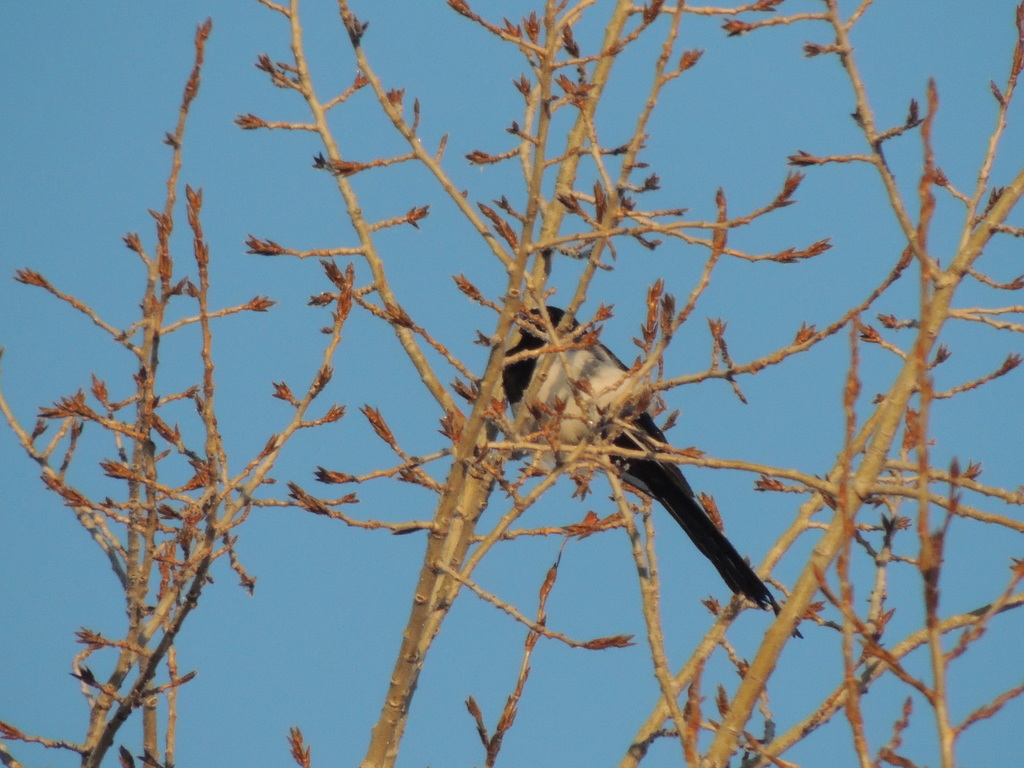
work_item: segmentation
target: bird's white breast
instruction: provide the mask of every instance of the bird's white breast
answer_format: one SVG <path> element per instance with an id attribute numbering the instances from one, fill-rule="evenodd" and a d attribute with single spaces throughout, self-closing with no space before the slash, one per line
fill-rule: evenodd
<path id="1" fill-rule="evenodd" d="M 574 350 L 560 354 L 552 354 L 542 383 L 537 393 L 536 400 L 549 406 L 554 406 L 559 401 L 564 402 L 564 408 L 559 438 L 562 443 L 568 445 L 577 443 L 597 424 L 602 420 L 602 411 L 615 401 L 622 402 L 626 397 L 626 392 L 635 385 L 635 381 L 623 367 L 621 363 L 600 345 L 584 350 Z M 574 388 L 571 382 L 587 382 L 590 390 Z M 545 358 L 540 358 L 537 364 L 537 372 L 541 371 L 546 364 Z"/>

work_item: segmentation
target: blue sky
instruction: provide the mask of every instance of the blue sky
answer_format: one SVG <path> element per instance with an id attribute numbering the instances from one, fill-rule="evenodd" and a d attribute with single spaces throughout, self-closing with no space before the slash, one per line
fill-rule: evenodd
<path id="1" fill-rule="evenodd" d="M 220 421 L 237 469 L 288 419 L 288 406 L 270 398 L 272 380 L 303 387 L 320 359 L 324 315 L 305 303 L 325 286 L 317 263 L 246 255 L 247 233 L 299 248 L 337 247 L 355 242 L 332 180 L 310 166 L 320 148 L 312 134 L 238 130 L 234 116 L 251 112 L 269 120 L 304 120 L 299 97 L 273 88 L 252 64 L 261 52 L 284 61 L 289 42 L 280 19 L 255 2 L 57 4 L 48 0 L 0 6 L 0 32 L 6 54 L 0 144 L 0 385 L 23 423 L 32 424 L 37 408 L 88 385 L 92 372 L 107 380 L 114 397 L 130 392 L 128 356 L 73 310 L 9 277 L 26 266 L 90 303 L 115 326 L 132 323 L 143 272 L 119 238 L 131 230 L 153 243 L 149 208 L 161 208 L 170 154 L 161 139 L 173 127 L 198 21 L 214 18 L 202 86 L 186 135 L 184 182 L 205 189 L 204 223 L 212 254 L 213 304 L 227 306 L 264 294 L 280 303 L 269 313 L 229 318 L 216 329 Z M 423 539 L 361 532 L 293 510 L 263 510 L 243 527 L 238 552 L 259 583 L 249 598 L 223 564 L 180 639 L 180 664 L 200 675 L 181 692 L 178 759 L 180 765 L 285 764 L 287 727 L 301 725 L 318 764 L 356 764 L 377 716 L 420 565 Z M 715 20 L 689 19 L 682 47 L 706 49 L 701 63 L 671 87 L 651 126 L 648 159 L 662 180 L 659 207 L 689 207 L 695 219 L 714 216 L 714 190 L 725 188 L 732 212 L 753 209 L 776 195 L 796 149 L 819 154 L 861 152 L 850 89 L 833 57 L 803 58 L 804 41 L 828 42 L 824 27 L 794 26 L 727 40 Z M 48 737 L 80 739 L 87 713 L 69 669 L 79 626 L 116 634 L 124 616 L 107 563 L 66 509 L 43 489 L 8 429 L 0 429 L 0 607 L 0 718 Z M 790 340 L 802 322 L 824 326 L 871 289 L 904 245 L 876 178 L 863 166 L 811 168 L 792 206 L 733 235 L 732 243 L 759 253 L 831 238 L 835 248 L 817 260 L 796 265 L 725 263 L 665 360 L 670 376 L 701 370 L 710 356 L 705 317 L 724 317 L 733 357 L 748 360 Z M 915 4 L 877 0 L 853 35 L 878 122 L 898 124 L 933 76 L 942 96 L 935 141 L 939 164 L 954 184 L 970 190 L 996 113 L 988 82 L 1004 83 L 1013 43 L 1013 2 Z M 511 83 L 525 68 L 519 56 L 437 2 L 353 2 L 369 28 L 364 47 L 386 84 L 420 99 L 425 143 L 449 134 L 446 168 L 475 201 L 521 192 L 514 167 L 472 167 L 461 158 L 474 148 L 496 153 L 512 146 L 505 130 L 522 105 Z M 798 360 L 741 381 L 749 406 L 716 381 L 672 391 L 668 403 L 684 415 L 669 439 L 714 455 L 825 473 L 842 445 L 841 389 L 848 351 L 841 337 Z M 506 741 L 508 765 L 602 765 L 617 761 L 657 696 L 646 647 L 588 653 L 541 642 L 519 720 Z M 380 236 L 395 292 L 413 315 L 480 371 L 485 352 L 470 342 L 492 319 L 461 296 L 448 276 L 463 273 L 493 297 L 504 288 L 503 272 L 422 172 L 403 167 L 359 177 L 357 188 L 370 218 L 386 218 L 430 202 L 432 214 L 420 225 Z M 369 316 L 356 315 L 347 330 L 328 398 L 351 406 L 346 420 L 293 442 L 273 476 L 316 490 L 315 466 L 359 474 L 391 460 L 355 409 L 366 402 L 381 410 L 411 454 L 438 449 L 437 412 L 389 332 Z M 474 765 L 484 760 L 463 700 L 472 693 L 492 723 L 515 680 L 524 629 L 493 609 L 464 594 L 432 651 L 415 702 L 399 765 Z M 576 638 L 642 631 L 628 540 L 619 532 L 569 543 L 549 606 L 552 626 Z M 1023 427 L 1020 372 L 935 409 L 935 462 L 980 460 L 992 485 L 1020 486 Z M 587 307 L 616 304 L 602 339 L 628 360 L 644 309 L 644 289 L 658 277 L 681 298 L 698 277 L 704 254 L 673 244 L 653 253 L 625 248 L 612 272 L 600 274 Z M 727 593 L 687 541 L 657 515 L 669 659 L 679 665 L 711 622 L 698 600 Z M 691 468 L 690 481 L 715 496 L 736 547 L 757 562 L 796 512 L 797 496 L 755 494 L 749 475 Z M 1022 556 L 1020 539 L 956 523 L 942 599 L 948 612 L 970 610 L 1005 581 L 1010 556 Z M 1009 614 L 953 669 L 961 715 L 1021 679 L 1021 617 Z M 814 629 L 783 655 L 772 700 L 781 727 L 806 714 L 806 692 L 835 685 L 836 637 Z M 481 583 L 529 613 L 560 542 L 519 540 L 502 549 L 477 575 Z M 333 3 L 307 0 L 302 11 L 314 76 L 324 94 L 346 87 L 357 71 Z M 1024 344 L 1012 334 L 954 326 L 947 335 L 956 361 L 936 373 L 940 389 L 982 375 Z M 403 151 L 366 92 L 331 118 L 344 153 L 356 160 Z M 607 136 L 628 135 L 653 52 L 630 50 L 600 115 Z M 360 516 L 400 520 L 429 517 L 432 498 L 419 488 L 385 484 L 360 487 Z M 992 764 L 1016 744 L 1005 725 L 1024 716 L 1019 702 L 1000 719 L 980 725 L 961 741 L 962 764 Z M 612 508 L 600 492 L 580 503 L 561 485 L 527 522 L 562 525 Z M 786 758 L 809 764 L 852 765 L 845 726 L 837 721 Z M 992 180 L 1004 184 L 1024 165 L 1022 111 L 1016 104 Z M 165 343 L 169 390 L 195 381 L 194 336 Z M 913 194 L 921 149 L 915 133 L 890 144 L 889 158 L 906 193 Z M 880 745 L 907 692 L 890 680 L 867 700 L 879 713 L 869 735 Z M 878 349 L 866 349 L 863 407 L 888 385 L 897 365 Z M 931 248 L 946 262 L 964 217 L 953 202 L 942 199 Z M 1002 281 L 1021 273 L 1020 242 L 994 243 L 985 268 Z M 752 655 L 769 618 L 750 611 L 730 633 L 740 653 Z M 911 739 L 917 760 L 936 764 L 923 705 Z M 908 316 L 917 288 L 910 280 L 876 309 Z M 73 765 L 68 756 L 14 744 L 25 765 Z M 476 3 L 490 19 L 521 17 L 531 6 L 521 2 Z M 97 459 L 112 451 L 103 435 L 87 430 L 82 453 Z M 775 570 L 787 584 L 798 574 L 809 541 Z M 579 267 L 559 262 L 552 282 L 567 296 Z M 116 492 L 82 463 L 78 482 L 96 493 Z M 584 46 L 600 33 L 600 3 L 577 33 Z M 677 765 L 678 750 L 659 745 L 645 765 Z M 895 572 L 892 589 L 908 595 L 920 585 L 909 571 Z M 970 288 L 957 306 L 992 305 L 991 292 Z M 178 240 L 179 267 L 187 272 L 188 238 Z M 721 665 L 705 679 L 734 682 Z M 818 11 L 820 3 L 796 1 L 792 10 Z"/>

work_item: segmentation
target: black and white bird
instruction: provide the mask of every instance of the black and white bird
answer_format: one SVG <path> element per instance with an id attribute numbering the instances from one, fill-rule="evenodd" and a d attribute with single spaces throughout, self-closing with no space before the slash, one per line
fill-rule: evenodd
<path id="1" fill-rule="evenodd" d="M 564 445 L 574 445 L 588 437 L 611 437 L 612 445 L 631 451 L 656 452 L 667 440 L 648 412 L 628 412 L 628 391 L 637 384 L 623 363 L 602 344 L 581 345 L 565 344 L 560 351 L 543 352 L 551 343 L 541 336 L 544 326 L 539 312 L 535 310 L 528 314 L 506 355 L 507 363 L 503 373 L 503 387 L 514 416 L 518 417 L 536 373 L 546 371 L 543 381 L 535 389 L 535 402 L 554 408 L 559 414 L 559 442 Z M 763 609 L 781 610 L 775 598 L 705 511 L 678 466 L 670 462 L 621 456 L 613 458 L 624 480 L 663 505 L 697 547 L 711 562 L 732 591 L 744 595 Z M 565 315 L 564 309 L 546 307 L 553 328 L 557 328 Z M 570 340 L 579 326 L 575 323 L 564 331 L 563 341 Z M 627 409 L 618 414 L 609 412 L 610 406 L 622 407 L 625 400 Z M 536 429 L 536 419 L 530 415 L 527 429 Z M 543 357 L 552 357 L 550 364 L 540 364 Z"/>

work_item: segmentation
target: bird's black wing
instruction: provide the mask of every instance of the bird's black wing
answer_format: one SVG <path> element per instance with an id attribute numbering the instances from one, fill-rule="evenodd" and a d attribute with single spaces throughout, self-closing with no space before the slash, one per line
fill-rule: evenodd
<path id="1" fill-rule="evenodd" d="M 661 503 L 686 533 L 696 546 L 713 564 L 732 591 L 746 596 L 763 608 L 771 608 L 777 614 L 780 609 L 774 597 L 747 562 L 737 551 L 699 503 L 693 491 L 677 465 L 648 459 L 619 458 L 617 462 L 625 479 Z M 648 413 L 644 412 L 633 421 L 633 429 L 621 433 L 612 440 L 616 446 L 630 450 L 652 450 L 647 438 L 662 443 L 666 442 L 664 435 Z"/>

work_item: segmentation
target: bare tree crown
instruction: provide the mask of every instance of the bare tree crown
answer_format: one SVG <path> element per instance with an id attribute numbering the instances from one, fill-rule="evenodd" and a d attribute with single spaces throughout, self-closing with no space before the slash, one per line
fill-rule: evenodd
<path id="1" fill-rule="evenodd" d="M 257 579 L 244 565 L 246 526 L 255 514 L 310 513 L 333 521 L 350 536 L 409 535 L 421 544 L 419 574 L 394 597 L 408 603 L 408 620 L 390 646 L 369 631 L 338 653 L 349 665 L 387 645 L 395 658 L 377 699 L 360 708 L 379 708 L 362 755 L 340 758 L 367 768 L 386 768 L 398 762 L 404 735 L 431 702 L 415 694 L 442 628 L 468 600 L 506 619 L 480 632 L 515 633 L 519 657 L 499 659 L 509 691 L 495 708 L 462 679 L 467 714 L 444 733 L 451 743 L 480 740 L 478 763 L 517 762 L 513 737 L 531 711 L 534 686 L 574 687 L 572 680 L 537 680 L 537 657 L 547 645 L 613 655 L 644 647 L 644 681 L 657 680 L 657 695 L 613 760 L 632 768 L 659 752 L 701 767 L 789 765 L 827 731 L 830 749 L 863 766 L 958 765 L 965 734 L 1020 707 L 1020 654 L 997 660 L 1008 672 L 1001 691 L 978 700 L 953 682 L 958 666 L 981 652 L 983 636 L 1024 603 L 1024 562 L 1009 557 L 963 608 L 941 600 L 967 537 L 1019 542 L 1024 491 L 986 478 L 980 460 L 961 454 L 944 409 L 955 401 L 977 420 L 1002 418 L 982 394 L 1019 374 L 1023 279 L 1005 265 L 1006 242 L 1019 251 L 1024 170 L 1001 162 L 1024 59 L 1024 5 L 1006 20 L 1007 70 L 990 82 L 990 130 L 971 175 L 944 172 L 942 82 L 924 82 L 895 123 L 876 110 L 855 44 L 876 3 L 762 1 L 726 8 L 663 2 L 554 2 L 506 19 L 477 1 L 447 0 L 452 27 L 516 58 L 518 70 L 501 72 L 509 122 L 482 145 L 453 156 L 461 115 L 441 115 L 386 72 L 388 38 L 372 9 L 338 0 L 337 42 L 355 74 L 344 80 L 312 56 L 298 1 L 257 0 L 278 25 L 286 57 L 257 54 L 256 68 L 289 98 L 281 114 L 239 114 L 238 128 L 318 140 L 311 164 L 341 202 L 346 228 L 340 245 L 309 248 L 251 226 L 246 269 L 259 270 L 260 257 L 319 260 L 322 276 L 309 286 L 309 312 L 319 313 L 322 334 L 294 342 L 319 349 L 316 365 L 272 382 L 246 408 L 256 412 L 275 399 L 277 427 L 240 452 L 223 425 L 225 393 L 215 340 L 226 318 L 276 308 L 268 296 L 216 307 L 202 190 L 182 182 L 186 127 L 195 110 L 213 22 L 200 24 L 176 125 L 166 136 L 171 165 L 151 233 L 123 237 L 143 275 L 130 324 L 113 323 L 78 289 L 26 266 L 14 278 L 72 308 L 131 359 L 131 377 L 113 382 L 102 371 L 31 418 L 5 393 L 0 408 L 22 451 L 102 554 L 125 604 L 125 624 L 116 634 L 80 627 L 72 670 L 88 713 L 80 734 L 43 736 L 22 730 L 14 701 L 0 711 L 0 761 L 16 768 L 20 749 L 39 744 L 94 765 L 175 765 L 181 695 L 197 672 L 179 653 L 179 635 L 220 568 L 229 568 L 251 594 Z M 830 60 L 830 75 L 851 106 L 855 143 L 793 147 L 771 193 L 721 186 L 700 198 L 674 168 L 702 151 L 677 139 L 661 116 L 708 63 L 705 51 L 690 45 L 690 26 L 713 20 L 727 37 L 753 39 L 800 30 L 809 67 Z M 705 492 L 700 502 L 719 528 L 756 530 L 756 573 L 781 597 L 775 619 L 740 596 L 690 585 L 683 606 L 665 574 L 682 554 L 668 548 L 665 518 L 619 469 L 640 460 L 714 469 L 770 512 L 736 511 Z M 797 466 L 752 449 L 740 457 L 719 455 L 692 431 L 674 439 L 678 410 L 703 383 L 760 418 L 763 374 L 781 370 L 834 401 L 832 424 L 810 423 L 804 405 L 775 378 L 770 400 L 797 433 L 829 438 L 830 451 Z M 815 284 L 800 281 L 846 245 L 812 219 L 776 228 L 811 184 L 854 212 L 846 180 L 859 171 L 868 176 L 892 234 L 883 251 Z M 600 615 L 605 631 L 586 636 L 571 630 L 561 598 L 564 560 L 595 536 L 619 542 L 638 594 L 634 615 Z M 379 358 L 417 388 L 417 407 L 437 420 L 436 434 L 414 436 L 395 418 L 392 392 L 362 406 L 332 402 L 338 385 L 379 362 L 344 356 L 352 326 L 387 330 Z M 612 334 L 635 345 L 620 351 L 630 384 L 602 399 L 599 414 L 563 442 L 565 420 L 595 413 L 589 382 L 565 375 L 571 354 L 598 346 Z M 423 239 L 472 238 L 473 261 L 456 274 L 443 262 L 416 263 L 414 278 L 391 243 L 418 230 Z M 650 412 L 675 443 L 625 445 L 613 438 L 640 412 Z M 517 567 L 514 597 L 488 567 L 516 562 L 526 542 L 549 542 L 544 568 Z M 709 311 L 742 282 L 772 281 L 748 312 L 722 318 Z M 309 434 L 328 434 L 332 451 L 302 458 L 305 476 L 281 476 L 282 458 Z M 999 353 L 983 371 L 953 357 L 961 329 Z M 509 409 L 502 382 L 510 363 L 536 358 L 537 371 Z M 361 502 L 398 482 L 417 489 L 423 502 L 416 509 Z M 352 130 L 373 130 L 391 151 L 367 158 L 349 150 Z M 365 471 L 366 443 L 333 437 L 352 422 L 390 458 Z M 578 407 L 539 396 L 545 374 L 562 375 Z M 318 763 L 299 726 L 287 733 L 292 759 L 306 768 Z M 418 180 L 368 204 L 368 187 L 400 172 Z M 824 314 L 779 333 L 780 320 L 816 300 Z M 669 618 L 681 610 L 704 634 L 692 643 Z M 532 328 L 544 346 L 519 350 L 514 340 Z M 785 653 L 824 660 L 811 676 Z M 82 444 L 85 430 L 106 440 L 102 456 Z M 550 302 L 565 308 L 567 319 L 529 312 Z M 466 164 L 489 174 L 477 189 L 467 184 Z M 780 122 L 801 120 L 802 105 L 777 110 Z M 168 343 L 184 336 L 195 342 L 187 359 Z M 345 121 L 370 107 L 375 128 Z M 563 512 L 554 522 L 541 513 L 555 496 Z M 194 378 L 185 388 L 169 388 L 184 369 Z M 775 335 L 749 333 L 761 323 Z"/>

